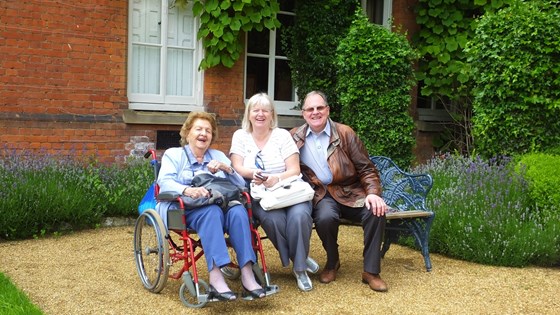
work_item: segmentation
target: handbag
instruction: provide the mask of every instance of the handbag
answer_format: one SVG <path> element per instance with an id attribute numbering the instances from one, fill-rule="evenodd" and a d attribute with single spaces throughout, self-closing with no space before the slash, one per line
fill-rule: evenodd
<path id="1" fill-rule="evenodd" d="M 219 177 L 206 173 L 196 175 L 192 180 L 190 184 L 194 187 L 204 187 L 210 192 L 211 196 L 209 197 L 202 197 L 194 199 L 186 196 L 181 196 L 181 198 L 186 207 L 191 208 L 195 208 L 206 205 L 213 204 L 219 205 L 224 211 L 235 204 L 241 204 L 242 196 L 241 192 L 244 187 L 239 187 L 227 179 L 225 178 Z"/>
<path id="2" fill-rule="evenodd" d="M 290 177 L 283 180 L 268 189 L 263 185 L 257 185 L 251 182 L 251 195 L 254 200 L 259 200 L 262 208 L 266 211 L 283 208 L 296 204 L 312 200 L 314 196 L 315 192 L 309 184 L 301 179 L 302 178 L 301 174 Z"/>

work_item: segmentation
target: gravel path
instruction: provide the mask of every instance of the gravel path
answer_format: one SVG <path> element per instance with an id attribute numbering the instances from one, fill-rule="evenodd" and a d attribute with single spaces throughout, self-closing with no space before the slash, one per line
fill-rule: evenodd
<path id="1" fill-rule="evenodd" d="M 556 314 L 560 308 L 560 268 L 512 268 L 485 266 L 451 259 L 438 255 L 432 254 L 433 272 L 426 273 L 420 253 L 394 244 L 382 263 L 382 276 L 389 285 L 389 293 L 375 293 L 361 282 L 361 228 L 353 226 L 342 226 L 340 244 L 342 266 L 336 281 L 327 285 L 319 283 L 316 275 L 312 275 L 314 290 L 306 293 L 299 291 L 289 268 L 282 268 L 276 253 L 268 240 L 264 241 L 266 258 L 273 284 L 279 285 L 281 291 L 277 294 L 258 301 L 242 301 L 210 303 L 203 308 L 194 310 L 184 306 L 178 296 L 180 281 L 170 279 L 161 294 L 153 294 L 144 289 L 136 273 L 132 250 L 133 226 L 122 226 L 85 231 L 59 237 L 12 242 L 0 242 L 0 270 L 13 280 L 46 314 L 60 315 L 69 314 L 160 314 L 239 314 L 251 312 L 255 314 L 483 314 Z M 324 255 L 317 236 L 313 233 L 311 254 L 320 264 L 324 263 Z M 230 287 L 235 290 L 240 290 L 239 281 L 233 281 Z M 203 279 L 207 279 L 205 272 L 199 272 Z M 201 264 L 199 270 L 205 269 Z"/>

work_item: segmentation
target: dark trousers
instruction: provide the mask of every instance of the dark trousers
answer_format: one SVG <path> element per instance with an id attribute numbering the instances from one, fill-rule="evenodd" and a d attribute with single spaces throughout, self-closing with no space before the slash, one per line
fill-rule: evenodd
<path id="1" fill-rule="evenodd" d="M 340 222 L 340 218 L 344 218 L 353 221 L 361 223 L 364 233 L 364 248 L 363 252 L 364 262 L 364 271 L 374 274 L 380 274 L 381 244 L 386 222 L 385 217 L 378 217 L 365 207 L 355 208 L 345 206 L 337 202 L 328 194 L 313 208 L 313 218 L 318 236 L 321 240 L 327 255 L 326 269 L 334 269 L 337 261 L 339 261 L 338 243 L 337 241 Z"/>

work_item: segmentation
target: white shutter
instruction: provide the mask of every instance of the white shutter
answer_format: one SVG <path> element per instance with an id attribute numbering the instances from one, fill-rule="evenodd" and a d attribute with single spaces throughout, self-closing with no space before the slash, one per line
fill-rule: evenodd
<path id="1" fill-rule="evenodd" d="M 202 48 L 196 38 L 198 27 L 192 12 L 192 2 L 186 10 L 175 7 L 168 8 L 168 0 L 129 0 L 129 51 L 128 74 L 128 95 L 130 109 L 179 111 L 189 111 L 202 106 L 202 74 L 197 68 L 202 56 Z"/>
<path id="2" fill-rule="evenodd" d="M 191 11 L 183 12 L 178 12 L 176 7 L 174 10 L 170 10 L 169 17 L 167 56 L 167 79 L 166 90 L 169 102 L 175 102 L 181 100 L 171 96 L 179 96 L 194 97 L 194 76 L 192 75 L 196 70 L 194 67 L 194 45 L 196 41 L 194 30 L 194 18 Z"/>

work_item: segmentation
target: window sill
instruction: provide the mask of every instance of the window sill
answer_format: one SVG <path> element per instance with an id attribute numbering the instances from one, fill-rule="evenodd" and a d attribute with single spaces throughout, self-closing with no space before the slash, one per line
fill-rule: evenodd
<path id="1" fill-rule="evenodd" d="M 123 111 L 123 121 L 127 124 L 138 124 L 161 125 L 182 125 L 185 121 L 187 114 L 183 112 L 164 112 L 144 111 L 132 110 L 128 109 Z"/>

